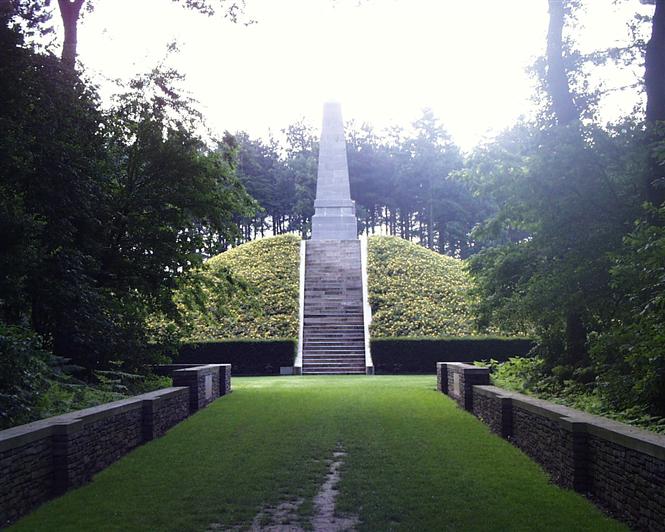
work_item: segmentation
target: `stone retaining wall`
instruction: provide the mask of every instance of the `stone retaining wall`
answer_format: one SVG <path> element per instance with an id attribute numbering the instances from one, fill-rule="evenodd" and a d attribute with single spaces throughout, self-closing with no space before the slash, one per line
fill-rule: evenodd
<path id="1" fill-rule="evenodd" d="M 464 407 L 470 403 L 469 409 L 489 426 L 492 431 L 508 439 L 543 467 L 557 484 L 581 492 L 626 521 L 636 530 L 665 531 L 665 436 L 521 394 L 511 392 L 489 385 L 489 375 L 485 385 L 462 377 L 474 367 L 456 363 L 438 363 L 437 368 L 437 387 Z M 458 393 L 454 395 L 450 375 L 462 375 L 457 378 Z M 485 379 L 475 372 L 474 380 Z"/>
<path id="2" fill-rule="evenodd" d="M 93 475 L 110 465 L 138 445 L 163 435 L 167 430 L 216 398 L 230 392 L 230 365 L 208 365 L 174 372 L 174 382 L 187 383 L 183 386 L 176 386 L 11 428 L 0 432 L 0 528 L 14 521 L 43 502 L 89 481 Z"/>

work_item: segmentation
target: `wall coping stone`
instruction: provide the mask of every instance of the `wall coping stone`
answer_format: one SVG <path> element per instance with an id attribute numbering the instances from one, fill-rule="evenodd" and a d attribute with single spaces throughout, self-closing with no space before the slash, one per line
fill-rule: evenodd
<path id="1" fill-rule="evenodd" d="M 443 364 L 449 366 L 454 366 L 460 368 L 464 374 L 489 374 L 489 368 L 486 368 L 458 362 L 443 362 L 439 364 Z"/>
<path id="2" fill-rule="evenodd" d="M 230 364 L 207 364 L 205 365 L 191 365 L 191 367 L 184 367 L 181 369 L 174 370 L 174 373 L 179 372 L 201 371 L 201 370 L 218 368 L 230 366 Z"/>
<path id="3" fill-rule="evenodd" d="M 144 401 L 164 398 L 187 388 L 181 387 L 171 387 L 124 399 L 87 408 L 13 427 L 0 431 L 0 451 L 14 448 L 45 438 L 49 437 L 53 434 L 73 433 L 82 428 L 86 424 L 107 416 L 110 411 L 119 414 L 124 412 L 142 408 Z"/>
<path id="4" fill-rule="evenodd" d="M 482 395 L 489 397 L 510 397 L 513 395 L 510 391 L 491 385 L 474 385 L 473 390 L 474 394 Z"/>
<path id="5" fill-rule="evenodd" d="M 557 421 L 562 428 L 571 432 L 585 432 L 626 448 L 637 451 L 661 460 L 665 460 L 665 435 L 652 432 L 617 421 L 580 411 L 572 408 L 522 394 L 517 392 L 513 392 L 493 386 L 482 385 L 473 385 L 473 392 L 486 396 L 509 397 L 515 406 L 553 420 Z"/>

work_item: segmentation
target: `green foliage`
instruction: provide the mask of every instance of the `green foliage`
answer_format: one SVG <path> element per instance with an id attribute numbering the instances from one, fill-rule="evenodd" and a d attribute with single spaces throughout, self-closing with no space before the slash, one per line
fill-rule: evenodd
<path id="1" fill-rule="evenodd" d="M 282 235 L 247 243 L 211 258 L 200 272 L 197 286 L 193 283 L 184 284 L 176 296 L 176 301 L 182 311 L 185 321 L 192 328 L 188 335 L 189 341 L 239 337 L 250 338 L 295 338 L 298 334 L 298 308 L 300 239 L 294 235 Z M 198 304 L 193 304 L 193 291 L 196 286 Z"/>
<path id="2" fill-rule="evenodd" d="M 176 297 L 176 302 L 183 316 L 186 335 L 191 342 L 225 338 L 296 338 L 298 333 L 299 238 L 294 235 L 281 235 L 244 244 L 210 259 L 201 270 L 194 272 L 184 279 Z M 461 336 L 475 333 L 470 296 L 471 281 L 460 260 L 441 255 L 396 237 L 370 237 L 368 259 L 369 295 L 373 311 L 372 336 Z"/>
<path id="3" fill-rule="evenodd" d="M 122 363 L 118 362 L 115 370 L 95 372 L 93 383 L 83 381 L 72 376 L 81 369 L 71 365 L 68 360 L 53 355 L 43 348 L 43 340 L 32 331 L 24 327 L 6 325 L 0 322 L 0 429 L 17 425 L 135 395 L 170 385 L 170 379 L 149 374 L 145 375 L 131 374 L 121 370 Z"/>
<path id="4" fill-rule="evenodd" d="M 461 260 L 441 255 L 417 245 L 396 237 L 370 237 L 368 245 L 368 285 L 372 316 L 371 337 L 396 336 L 466 336 L 476 333 L 470 292 L 472 287 L 472 282 Z"/>
<path id="5" fill-rule="evenodd" d="M 8 326 L 0 322 L 0 429 L 30 421 L 38 417 L 38 404 L 40 395 L 48 388 L 48 380 L 53 372 L 49 364 L 52 360 L 50 354 L 43 349 L 41 339 L 33 332 L 25 328 L 17 326 Z"/>
<path id="6" fill-rule="evenodd" d="M 202 124 L 192 102 L 179 91 L 179 74 L 161 67 L 130 82 L 109 111 L 102 111 L 95 91 L 52 56 L 39 55 L 23 44 L 21 35 L 0 23 L 0 185 L 0 322 L 29 325 L 45 340 L 47 349 L 87 369 L 88 378 L 96 371 L 109 369 L 112 361 L 123 361 L 123 371 L 136 372 L 149 363 L 160 361 L 177 340 L 174 327 L 156 327 L 153 315 L 165 316 L 164 323 L 177 318 L 171 295 L 181 274 L 202 263 L 203 256 L 219 252 L 237 239 L 236 216 L 250 214 L 253 203 L 234 174 L 236 146 L 230 135 L 223 139 L 216 150 L 210 150 L 198 134 Z"/>
<path id="7" fill-rule="evenodd" d="M 651 430 L 656 432 L 665 433 L 665 417 L 649 414 L 649 404 L 645 402 L 628 401 L 618 406 L 616 402 L 608 402 L 607 391 L 603 385 L 599 386 L 594 383 L 584 384 L 577 375 L 567 378 L 561 378 L 561 368 L 548 369 L 545 360 L 541 357 L 511 357 L 508 361 L 501 362 L 494 359 L 476 362 L 477 366 L 490 367 L 492 384 L 505 389 L 535 396 L 580 410 Z M 630 388 L 630 379 L 622 378 L 620 383 Z M 626 390 L 618 393 L 616 397 L 622 397 Z M 605 374 L 602 379 L 608 379 Z"/>
<path id="8" fill-rule="evenodd" d="M 574 128 L 561 127 L 539 130 L 535 126 L 518 128 L 475 154 L 469 176 L 475 181 L 479 193 L 491 194 L 502 208 L 477 231 L 477 237 L 494 244 L 471 259 L 471 272 L 477 283 L 480 326 L 497 325 L 508 330 L 539 334 L 542 350 L 550 365 L 566 364 L 577 367 L 588 362 L 585 348 L 586 332 L 609 318 L 613 305 L 608 304 L 610 259 L 608 253 L 620 246 L 625 229 L 639 212 L 639 199 L 632 179 L 641 162 L 640 151 L 636 147 L 640 134 L 638 125 L 627 123 L 622 125 L 623 136 L 591 126 L 581 132 Z"/>
<path id="9" fill-rule="evenodd" d="M 274 236 L 288 232 L 298 232 L 303 238 L 308 235 L 311 228 L 311 218 L 314 212 L 313 205 L 315 193 L 318 156 L 318 140 L 313 129 L 302 122 L 297 122 L 282 130 L 286 142 L 281 146 L 273 137 L 267 142 L 251 139 L 245 131 L 237 133 L 239 148 L 238 174 L 241 181 L 260 206 L 260 210 L 254 216 L 242 218 L 243 236 L 245 242 L 264 234 L 268 228 Z"/>
<path id="10" fill-rule="evenodd" d="M 93 384 L 75 379 L 70 376 L 50 381 L 49 386 L 39 398 L 38 408 L 39 418 L 45 418 L 87 408 L 168 387 L 172 385 L 172 379 L 151 374 L 145 375 L 131 374 L 120 371 L 104 371 L 95 373 L 95 383 Z"/>
<path id="11" fill-rule="evenodd" d="M 623 248 L 614 255 L 614 262 L 611 272 L 612 288 L 621 304 L 607 328 L 590 337 L 592 359 L 603 380 L 599 390 L 605 403 L 616 409 L 622 410 L 638 405 L 651 414 L 665 417 L 665 206 L 659 209 L 649 208 L 645 217 L 637 222 L 633 231 L 625 237 Z"/>

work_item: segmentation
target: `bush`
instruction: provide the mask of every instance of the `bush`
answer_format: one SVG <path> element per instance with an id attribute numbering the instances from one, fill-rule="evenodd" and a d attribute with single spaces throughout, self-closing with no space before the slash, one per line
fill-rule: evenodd
<path id="1" fill-rule="evenodd" d="M 54 358 L 51 354 L 43 349 L 41 338 L 33 332 L 20 326 L 11 326 L 0 322 L 0 429 L 31 421 L 39 418 L 38 405 L 40 397 L 49 386 L 49 378 L 53 372 L 50 364 Z"/>
<path id="2" fill-rule="evenodd" d="M 173 364 L 201 364 L 228 363 L 232 364 L 232 375 L 279 375 L 281 366 L 293 366 L 295 357 L 296 340 L 288 339 L 265 339 L 254 340 L 237 339 L 229 340 L 190 343 L 182 346 L 179 355 Z"/>
<path id="3" fill-rule="evenodd" d="M 493 359 L 503 361 L 514 355 L 525 356 L 534 346 L 532 339 L 520 338 L 485 337 L 445 338 L 400 338 L 380 338 L 371 340 L 371 349 L 375 372 L 381 374 L 436 373 L 436 362 L 459 362 L 472 363 L 476 361 Z"/>
<path id="4" fill-rule="evenodd" d="M 477 365 L 491 368 L 491 383 L 501 388 L 534 396 L 573 408 L 665 434 L 665 418 L 650 414 L 647 405 L 638 405 L 620 408 L 606 402 L 602 381 L 585 383 L 581 382 L 579 376 L 574 373 L 569 378 L 563 379 L 553 371 L 547 368 L 545 360 L 540 355 L 527 358 L 513 357 L 506 361 L 491 360 L 477 363 Z"/>

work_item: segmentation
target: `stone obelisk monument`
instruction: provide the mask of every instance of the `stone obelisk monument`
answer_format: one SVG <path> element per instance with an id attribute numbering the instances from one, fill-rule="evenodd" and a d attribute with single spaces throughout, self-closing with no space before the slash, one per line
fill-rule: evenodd
<path id="1" fill-rule="evenodd" d="M 315 206 L 315 213 L 312 219 L 312 240 L 350 240 L 357 239 L 357 222 L 355 212 L 355 205 L 350 196 L 350 189 L 344 129 L 340 104 L 336 102 L 324 103 L 323 120 L 320 142 Z"/>
<path id="2" fill-rule="evenodd" d="M 325 103 L 320 144 L 315 210 L 312 222 L 312 238 L 302 242 L 300 280 L 300 323 L 298 349 L 294 372 L 298 374 L 360 374 L 373 373 L 369 343 L 369 307 L 367 300 L 364 240 L 358 239 L 354 202 L 351 200 L 345 138 L 340 104 L 335 102 Z"/>

